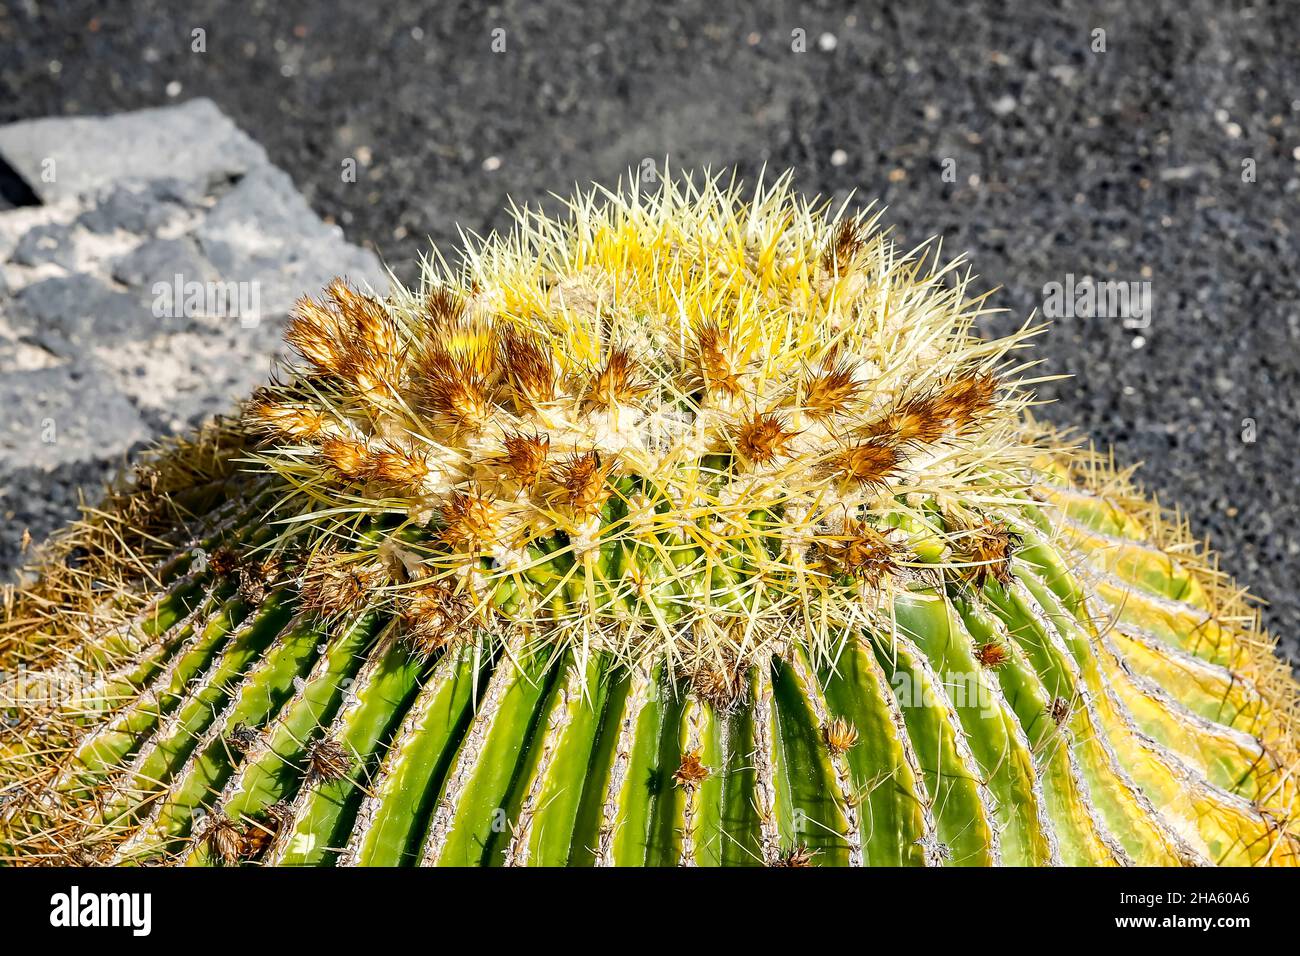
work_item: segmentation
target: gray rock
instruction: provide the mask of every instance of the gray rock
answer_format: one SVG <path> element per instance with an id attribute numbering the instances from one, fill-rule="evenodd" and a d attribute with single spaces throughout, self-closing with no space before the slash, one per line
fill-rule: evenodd
<path id="1" fill-rule="evenodd" d="M 35 281 L 17 265 L 9 271 L 18 291 L 0 291 L 0 574 L 20 563 L 21 533 L 29 527 L 36 541 L 75 514 L 80 490 L 95 501 L 100 483 L 142 443 L 159 435 L 180 432 L 231 405 L 268 379 L 273 358 L 282 351 L 282 324 L 295 297 L 318 289 L 337 273 L 384 289 L 384 275 L 374 253 L 348 245 L 338 227 L 325 225 L 297 192 L 291 179 L 205 101 L 109 119 L 38 121 L 0 129 L 0 155 L 37 182 L 41 158 L 54 157 L 58 183 L 42 185 L 41 199 L 61 201 L 38 210 L 0 211 L 0 261 L 15 253 L 27 267 L 57 260 L 67 268 L 84 261 L 88 273 Z"/>
<path id="2" fill-rule="evenodd" d="M 198 231 L 201 238 L 213 242 L 230 242 L 252 254 L 268 253 L 274 255 L 288 242 L 324 237 L 331 234 L 330 228 L 321 221 L 296 189 L 290 177 L 283 171 L 269 165 L 256 169 L 245 176 L 217 202 Z M 246 232 L 254 226 L 259 235 L 252 242 Z"/>
<path id="3" fill-rule="evenodd" d="M 112 270 L 112 277 L 121 283 L 149 292 L 157 282 L 172 284 L 178 275 L 185 281 L 209 282 L 217 277 L 214 268 L 198 251 L 192 240 L 187 237 L 178 239 L 158 239 L 148 240 L 116 261 Z"/>
<path id="4" fill-rule="evenodd" d="M 151 235 L 186 212 L 195 209 L 203 199 L 206 190 L 193 183 L 185 183 L 172 177 L 164 180 L 144 181 L 130 180 L 99 190 L 93 201 L 95 205 L 78 218 L 77 223 L 95 233 L 106 234 L 119 230 L 142 235 Z"/>
<path id="5" fill-rule="evenodd" d="M 142 418 L 101 367 L 95 364 L 78 362 L 57 367 L 9 374 L 0 380 L 0 406 L 7 410 L 0 422 L 0 469 L 25 468 L 48 469 L 74 462 L 107 460 L 123 453 L 137 443 L 151 438 Z"/>
<path id="6" fill-rule="evenodd" d="M 0 565 L 15 570 L 36 557 L 36 551 L 29 546 L 25 551 L 23 544 L 23 532 L 28 532 L 35 543 L 41 541 L 50 533 L 77 516 L 80 497 L 83 493 L 88 500 L 95 500 L 113 468 L 110 464 L 98 462 L 76 462 L 50 469 L 24 468 L 6 472 L 0 483 Z M 13 574 L 12 578 L 19 579 L 21 575 Z"/>
<path id="7" fill-rule="evenodd" d="M 144 110 L 107 117 L 60 117 L 26 121 L 0 127 L 0 156 L 27 182 L 42 201 L 48 203 L 79 196 L 104 185 L 128 178 L 147 179 L 170 178 L 211 182 L 236 177 L 267 163 L 265 151 L 234 125 L 209 99 L 201 98 L 174 106 Z M 41 175 L 52 160 L 53 182 L 45 182 Z"/>
<path id="8" fill-rule="evenodd" d="M 67 226 L 56 223 L 49 223 L 33 227 L 20 238 L 11 255 L 11 261 L 19 264 L 33 266 L 48 263 L 54 263 L 66 269 L 73 269 L 75 265 L 75 257 L 70 231 Z"/>
<path id="9" fill-rule="evenodd" d="M 78 274 L 73 276 L 47 279 L 25 287 L 15 297 L 16 306 L 15 325 L 25 337 L 58 356 L 74 359 L 91 345 L 140 335 L 143 328 L 156 328 L 159 321 L 142 302 L 132 296 L 112 289 L 90 275 Z"/>
<path id="10" fill-rule="evenodd" d="M 337 274 L 346 274 L 355 281 L 383 286 L 383 271 L 374 253 L 346 244 L 339 229 L 325 224 L 317 217 L 283 171 L 268 166 L 249 174 L 221 199 L 195 233 L 204 254 L 226 279 L 256 284 L 264 315 L 286 313 L 298 296 L 316 291 Z"/>

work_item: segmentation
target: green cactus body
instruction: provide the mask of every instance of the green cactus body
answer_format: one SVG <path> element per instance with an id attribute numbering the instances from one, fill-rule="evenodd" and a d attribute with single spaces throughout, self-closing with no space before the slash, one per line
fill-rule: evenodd
<path id="1" fill-rule="evenodd" d="M 1014 357 L 1036 329 L 988 341 L 971 332 L 985 308 L 956 270 L 898 254 L 873 220 L 798 201 L 784 180 L 745 203 L 734 189 L 666 182 L 655 196 L 578 197 L 565 220 L 524 214 L 517 235 L 469 249 L 462 274 L 428 271 L 422 289 L 376 298 L 335 282 L 321 301 L 302 300 L 287 336 L 306 362 L 242 412 L 152 456 L 145 481 L 114 490 L 101 510 L 49 546 L 40 582 L 7 597 L 0 661 L 24 681 L 0 706 L 0 853 L 8 862 L 324 866 L 672 866 L 1291 865 L 1297 863 L 1295 685 L 1242 596 L 1172 522 L 1097 455 L 1068 445 L 1028 419 L 1029 390 Z"/>

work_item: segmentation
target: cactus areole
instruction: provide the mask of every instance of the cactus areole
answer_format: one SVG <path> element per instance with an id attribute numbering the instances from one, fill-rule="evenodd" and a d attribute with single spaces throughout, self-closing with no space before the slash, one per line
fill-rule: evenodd
<path id="1" fill-rule="evenodd" d="M 1298 863 L 1296 686 L 1243 595 L 1199 547 L 1104 458 L 1033 422 L 1031 325 L 1000 339 L 974 329 L 989 309 L 960 262 L 942 262 L 931 246 L 902 253 L 870 214 L 801 200 L 785 178 L 752 191 L 710 179 L 577 196 L 558 217 L 522 210 L 511 235 L 472 243 L 455 269 L 431 258 L 418 288 L 379 294 L 340 281 L 298 304 L 286 334 L 296 358 L 236 415 L 155 452 L 96 509 L 45 548 L 37 582 L 6 595 L 0 662 L 7 674 L 0 748 L 0 858 L 21 863 L 240 865 L 1284 865 Z"/>

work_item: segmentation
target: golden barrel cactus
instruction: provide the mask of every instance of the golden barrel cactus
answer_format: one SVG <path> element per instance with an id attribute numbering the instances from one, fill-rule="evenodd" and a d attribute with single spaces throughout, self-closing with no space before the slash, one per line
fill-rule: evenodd
<path id="1" fill-rule="evenodd" d="M 1296 864 L 1296 686 L 1238 587 L 1111 463 L 1033 422 L 1028 324 L 1007 338 L 981 338 L 974 325 L 989 311 L 964 268 L 928 247 L 901 253 L 871 215 L 800 200 L 786 178 L 751 192 L 714 180 L 578 196 L 558 218 L 523 209 L 512 234 L 471 244 L 456 269 L 430 259 L 419 287 L 378 296 L 340 282 L 298 305 L 286 336 L 301 359 L 232 418 L 157 451 L 98 508 L 46 547 L 38 583 L 7 595 L 0 651 L 7 695 L 0 747 L 0 857 L 15 863 L 246 865 L 963 865 Z"/>

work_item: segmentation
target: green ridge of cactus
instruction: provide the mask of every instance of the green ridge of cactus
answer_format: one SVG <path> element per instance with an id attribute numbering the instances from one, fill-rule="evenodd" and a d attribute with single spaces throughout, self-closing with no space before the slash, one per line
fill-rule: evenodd
<path id="1" fill-rule="evenodd" d="M 1245 596 L 1186 531 L 1104 457 L 1034 422 L 1029 324 L 1006 338 L 983 338 L 974 327 L 990 310 L 961 261 L 944 263 L 932 247 L 900 253 L 873 215 L 800 199 L 785 178 L 749 193 L 714 179 L 576 196 L 560 217 L 520 210 L 513 234 L 471 243 L 455 270 L 431 257 L 418 287 L 376 295 L 339 282 L 297 306 L 286 336 L 300 357 L 237 414 L 156 450 L 96 508 L 44 549 L 36 583 L 6 592 L 0 642 L 0 858 L 11 863 L 242 865 L 1288 865 L 1298 863 L 1296 685 Z"/>

